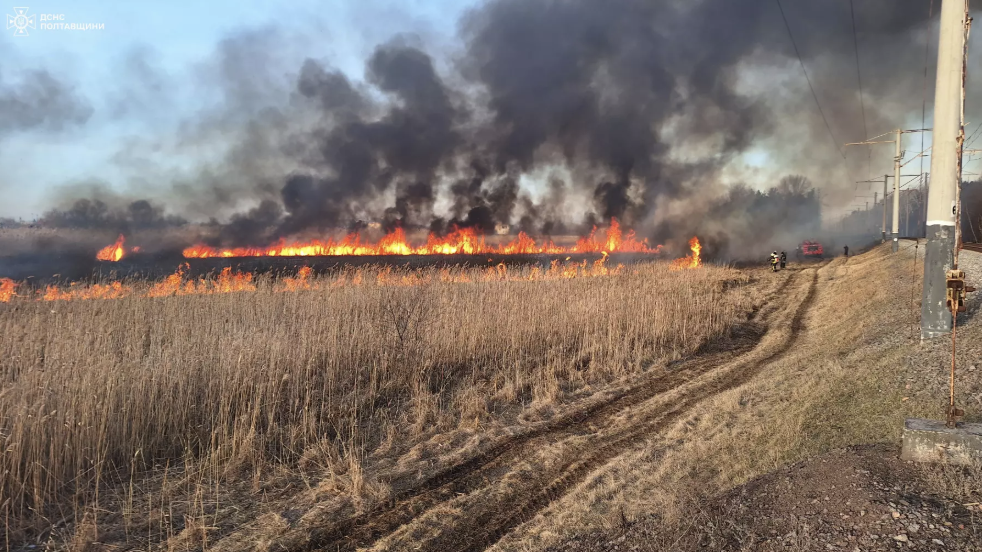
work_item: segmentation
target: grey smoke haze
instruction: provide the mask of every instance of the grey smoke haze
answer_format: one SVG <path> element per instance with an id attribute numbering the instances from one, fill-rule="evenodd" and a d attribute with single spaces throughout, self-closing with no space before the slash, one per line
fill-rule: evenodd
<path id="1" fill-rule="evenodd" d="M 535 233 L 574 232 L 616 216 L 658 242 L 690 235 L 707 216 L 719 232 L 752 227 L 718 203 L 734 196 L 723 183 L 728 166 L 753 147 L 764 147 L 781 166 L 807 175 L 833 200 L 852 196 L 852 181 L 869 173 L 865 151 L 856 150 L 843 162 L 805 84 L 777 5 L 759 0 L 652 1 L 648 0 L 491 0 L 460 21 L 461 52 L 450 58 L 404 35 L 380 44 L 366 61 L 364 82 L 356 81 L 321 60 L 291 58 L 270 29 L 233 36 L 219 44 L 216 62 L 202 69 L 201 84 L 217 98 L 212 109 L 182 127 L 178 148 L 188 152 L 214 142 L 230 145 L 222 160 L 183 174 L 145 174 L 146 187 L 167 191 L 153 195 L 187 218 L 221 217 L 228 221 L 210 240 L 225 245 L 257 244 L 298 233 L 355 227 L 363 220 L 443 230 L 451 225 L 476 227 L 486 232 L 501 222 Z M 928 0 L 866 0 L 855 3 L 865 86 L 866 124 L 871 134 L 890 130 L 921 111 Z M 849 3 L 783 2 L 800 51 L 838 142 L 863 139 Z M 169 86 L 145 55 L 129 59 L 130 72 L 156 94 Z M 566 176 L 548 175 L 537 192 L 523 187 L 523 175 L 546 173 L 562 166 Z M 139 158 L 121 151 L 121 164 Z M 753 228 L 751 235 L 782 230 Z"/>
<path id="2" fill-rule="evenodd" d="M 5 140 L 16 133 L 27 132 L 43 133 L 45 137 L 82 127 L 93 115 L 93 108 L 87 99 L 78 94 L 72 84 L 61 79 L 44 69 L 17 71 L 10 70 L 9 59 L 0 59 L 0 149 L 5 147 Z M 8 173 L 8 178 L 0 178 L 0 192 L 5 192 L 25 183 L 13 182 Z M 9 54 L 3 40 L 0 40 L 0 53 Z"/>
<path id="3" fill-rule="evenodd" d="M 46 70 L 35 70 L 16 75 L 6 74 L 0 64 L 0 139 L 11 132 L 34 130 L 57 132 L 72 126 L 83 125 L 94 111 L 84 98 L 79 97 L 70 85 L 58 80 Z"/>

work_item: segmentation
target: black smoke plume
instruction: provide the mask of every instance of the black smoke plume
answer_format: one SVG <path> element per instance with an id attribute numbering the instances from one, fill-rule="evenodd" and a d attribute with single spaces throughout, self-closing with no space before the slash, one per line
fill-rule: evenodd
<path id="1" fill-rule="evenodd" d="M 39 130 L 57 132 L 69 127 L 84 124 L 93 113 L 93 109 L 85 99 L 76 94 L 71 86 L 57 79 L 46 70 L 36 70 L 12 78 L 0 71 L 0 103 L 0 138 L 12 132 L 30 130 Z"/>
<path id="2" fill-rule="evenodd" d="M 851 181 L 868 171 L 865 154 L 842 160 L 839 143 L 866 137 L 859 104 L 849 5 L 823 2 L 782 2 L 788 21 L 835 137 L 833 141 L 800 74 L 799 61 L 775 3 L 756 0 L 653 1 L 649 0 L 491 0 L 466 14 L 459 25 L 463 51 L 441 72 L 443 57 L 401 36 L 377 47 L 366 62 L 366 82 L 355 82 L 339 71 L 310 58 L 297 65 L 290 104 L 258 111 L 232 143 L 227 180 L 211 166 L 198 183 L 184 180 L 173 192 L 214 197 L 217 205 L 230 205 L 229 194 L 252 201 L 206 238 L 215 245 L 256 245 L 297 234 L 359 228 L 372 219 L 388 230 L 399 227 L 446 231 L 457 225 L 491 232 L 499 224 L 538 234 L 581 232 L 616 217 L 655 242 L 683 240 L 698 232 L 713 232 L 731 244 L 770 238 L 803 221 L 797 200 L 760 199 L 783 193 L 777 182 L 763 181 L 765 193 L 730 185 L 740 177 L 726 171 L 753 147 L 767 148 L 779 171 L 807 173 L 830 201 L 852 191 Z M 869 0 L 856 4 L 865 82 L 866 128 L 878 131 L 895 127 L 900 116 L 920 110 L 923 50 L 929 14 L 926 0 Z M 222 67 L 263 66 L 269 53 L 245 40 L 228 40 L 221 46 Z M 61 219 L 118 221 L 114 215 L 65 213 Z M 771 224 L 758 224 L 730 213 L 753 211 Z M 814 189 L 792 193 L 814 208 Z M 241 166 L 260 167 L 251 182 Z M 195 185 L 224 193 L 197 194 Z"/>

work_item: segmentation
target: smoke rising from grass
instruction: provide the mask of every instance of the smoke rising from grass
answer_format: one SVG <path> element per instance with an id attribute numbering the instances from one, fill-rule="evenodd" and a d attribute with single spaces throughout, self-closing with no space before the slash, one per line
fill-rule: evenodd
<path id="1" fill-rule="evenodd" d="M 861 153 L 843 161 L 805 85 L 783 21 L 774 4 L 749 0 L 664 1 L 492 0 L 467 13 L 460 22 L 461 53 L 448 61 L 444 53 L 431 51 L 410 36 L 397 37 L 378 46 L 366 61 L 363 83 L 321 61 L 278 56 L 276 40 L 247 33 L 222 41 L 209 81 L 224 97 L 212 115 L 196 124 L 197 138 L 219 136 L 229 147 L 225 158 L 172 181 L 164 200 L 189 219 L 222 215 L 226 223 L 209 241 L 223 245 L 253 245 L 304 232 L 357 227 L 372 219 L 389 228 L 401 226 L 443 230 L 455 225 L 489 231 L 501 223 L 537 233 L 586 230 L 615 216 L 657 242 L 688 238 L 706 216 L 721 235 L 736 232 L 734 242 L 778 235 L 797 223 L 782 215 L 778 227 L 736 222 L 742 189 L 729 190 L 738 180 L 742 156 L 755 147 L 768 149 L 775 166 L 764 168 L 774 187 L 781 172 L 805 173 L 833 201 L 851 194 L 851 181 L 871 170 Z M 867 127 L 877 131 L 895 127 L 903 114 L 919 111 L 922 74 L 913 61 L 922 61 L 928 5 L 918 0 L 872 0 L 856 6 L 864 73 Z M 863 138 L 849 8 L 845 5 L 787 3 L 788 20 L 838 143 Z M 560 181 L 524 178 L 552 167 L 565 169 Z M 154 74 L 143 63 L 131 62 L 143 74 Z"/>
<path id="2" fill-rule="evenodd" d="M 71 86 L 58 80 L 46 70 L 37 70 L 26 73 L 18 78 L 0 80 L 0 137 L 16 131 L 37 130 L 56 132 L 72 126 L 84 124 L 92 114 L 92 109 L 84 99 L 75 94 Z"/>

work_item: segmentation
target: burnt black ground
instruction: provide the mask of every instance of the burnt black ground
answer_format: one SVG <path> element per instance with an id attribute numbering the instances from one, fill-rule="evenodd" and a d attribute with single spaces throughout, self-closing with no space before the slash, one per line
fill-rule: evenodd
<path id="1" fill-rule="evenodd" d="M 12 257 L 0 257 L 0 277 L 37 284 L 132 278 L 141 279 L 159 279 L 174 273 L 182 264 L 187 263 L 189 267 L 186 273 L 191 278 L 218 272 L 229 266 L 235 271 L 248 272 L 255 274 L 294 275 L 301 267 L 308 266 L 317 274 L 336 272 L 348 267 L 379 266 L 408 269 L 453 267 L 484 268 L 501 264 L 508 266 L 529 266 L 536 265 L 547 268 L 554 259 L 561 262 L 592 263 L 601 258 L 601 254 L 523 255 L 423 255 L 260 257 L 186 259 L 178 255 L 148 255 L 132 254 L 118 262 L 107 262 L 79 257 L 37 254 Z M 607 266 L 613 267 L 620 263 L 628 264 L 665 258 L 657 255 L 616 253 L 609 256 Z"/>

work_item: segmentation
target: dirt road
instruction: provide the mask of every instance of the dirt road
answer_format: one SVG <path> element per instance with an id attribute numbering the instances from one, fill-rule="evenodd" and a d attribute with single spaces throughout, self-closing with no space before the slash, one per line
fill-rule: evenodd
<path id="1" fill-rule="evenodd" d="M 606 463 L 643 442 L 658 442 L 659 432 L 691 412 L 705 399 L 744 383 L 782 357 L 795 342 L 803 328 L 803 322 L 815 298 L 818 266 L 787 271 L 762 308 L 736 329 L 728 343 L 719 343 L 691 359 L 651 371 L 642 382 L 600 405 L 570 413 L 537 430 L 503 442 L 469 460 L 445 470 L 415 488 L 403 492 L 383 508 L 314 530 L 303 550 L 401 550 L 482 551 L 545 508 Z"/>

